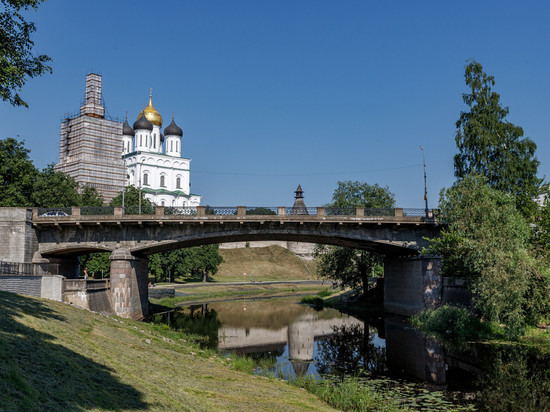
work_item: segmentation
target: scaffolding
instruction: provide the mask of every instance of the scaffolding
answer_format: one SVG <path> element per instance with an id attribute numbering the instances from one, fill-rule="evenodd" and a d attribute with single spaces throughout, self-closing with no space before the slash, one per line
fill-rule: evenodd
<path id="1" fill-rule="evenodd" d="M 72 177 L 81 185 L 87 185 L 95 188 L 107 203 L 123 189 L 125 172 L 124 164 L 121 157 L 122 153 L 122 122 L 105 118 L 105 108 L 102 101 L 101 86 L 101 76 L 95 73 L 91 73 L 86 76 L 85 98 L 79 114 L 67 114 L 61 122 L 60 141 L 60 154 L 59 163 L 55 166 L 55 170 L 61 171 Z"/>

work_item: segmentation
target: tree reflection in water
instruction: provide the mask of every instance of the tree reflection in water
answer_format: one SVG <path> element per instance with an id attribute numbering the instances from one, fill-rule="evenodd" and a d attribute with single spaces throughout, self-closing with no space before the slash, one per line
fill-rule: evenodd
<path id="1" fill-rule="evenodd" d="M 550 353 L 539 348 L 520 345 L 484 345 L 476 348 L 475 355 L 481 360 L 480 364 L 482 371 L 475 381 L 478 391 L 476 395 L 480 408 L 484 410 L 520 411 L 550 411 Z"/>
<path id="2" fill-rule="evenodd" d="M 334 334 L 325 338 L 319 343 L 315 363 L 317 369 L 320 374 L 330 374 L 338 376 L 351 375 L 358 375 L 366 372 L 376 375 L 382 375 L 387 372 L 386 357 L 386 352 L 385 348 L 376 346 L 372 341 L 376 332 L 365 323 L 363 328 L 356 324 L 350 326 L 346 325 L 339 327 L 334 327 Z"/>
<path id="3" fill-rule="evenodd" d="M 199 342 L 202 348 L 218 349 L 218 330 L 221 325 L 216 311 L 208 308 L 207 304 L 202 305 L 195 305 L 189 306 L 184 309 L 178 309 L 170 312 L 154 315 L 150 318 L 153 323 L 162 323 L 170 325 L 172 329 L 181 331 L 205 338 Z"/>

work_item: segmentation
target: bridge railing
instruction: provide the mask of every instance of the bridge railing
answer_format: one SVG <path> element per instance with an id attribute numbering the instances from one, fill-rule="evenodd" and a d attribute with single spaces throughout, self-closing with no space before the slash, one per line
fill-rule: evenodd
<path id="1" fill-rule="evenodd" d="M 114 215 L 114 207 L 110 206 L 106 206 L 108 207 L 80 207 L 80 215 L 87 216 L 109 215 Z"/>
<path id="2" fill-rule="evenodd" d="M 0 262 L 0 275 L 33 275 L 33 263 L 5 262 Z"/>
<path id="3" fill-rule="evenodd" d="M 72 215 L 72 209 L 74 208 L 68 207 L 60 207 L 58 208 L 37 208 L 37 210 L 38 216 L 43 217 L 57 217 L 68 216 Z"/>
<path id="4" fill-rule="evenodd" d="M 168 215 L 170 216 L 174 215 L 191 216 L 196 216 L 197 214 L 197 208 L 195 207 L 164 207 L 164 215 Z"/>
<path id="5" fill-rule="evenodd" d="M 96 207 L 41 208 L 34 208 L 33 217 L 60 218 L 70 216 L 74 217 L 83 216 L 113 216 L 118 217 L 126 215 L 185 216 L 258 216 L 262 215 L 293 216 L 297 215 L 312 216 L 324 216 L 387 217 L 425 217 L 429 219 L 439 219 L 438 210 L 429 210 L 417 208 L 344 208 L 322 207 L 305 207 L 301 208 L 291 207 L 240 206 L 236 207 L 229 206 L 219 207 L 208 206 L 186 207 L 170 207 L 142 205 L 141 208 L 132 205 L 123 208 L 110 206 Z"/>

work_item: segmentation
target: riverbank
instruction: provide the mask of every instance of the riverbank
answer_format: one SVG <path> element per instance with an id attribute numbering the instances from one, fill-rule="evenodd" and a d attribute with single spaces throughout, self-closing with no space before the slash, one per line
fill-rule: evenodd
<path id="1" fill-rule="evenodd" d="M 176 295 L 174 298 L 157 299 L 150 299 L 150 302 L 156 305 L 161 305 L 170 308 L 183 304 L 197 304 L 217 302 L 228 299 L 251 298 L 257 299 L 261 298 L 286 296 L 290 294 L 300 296 L 311 294 L 315 294 L 322 290 L 326 290 L 331 288 L 331 282 L 313 281 L 296 281 L 294 282 L 284 282 L 224 283 L 200 283 L 180 285 L 175 284 L 170 286 L 175 287 Z"/>
<path id="2" fill-rule="evenodd" d="M 213 352 L 201 351 L 191 336 L 149 324 L 99 315 L 56 302 L 0 292 L 0 410 L 68 410 L 170 410 L 187 411 L 236 410 L 250 411 L 265 410 L 333 410 L 312 394 L 283 382 L 242 373 L 232 369 L 231 362 Z"/>

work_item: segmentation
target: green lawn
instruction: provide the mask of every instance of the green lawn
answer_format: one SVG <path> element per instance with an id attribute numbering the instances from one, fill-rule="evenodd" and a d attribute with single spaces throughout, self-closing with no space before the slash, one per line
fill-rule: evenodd
<path id="1" fill-rule="evenodd" d="M 138 410 L 211 411 L 215 410 L 272 411 L 332 410 L 312 394 L 283 382 L 255 376 L 233 370 L 230 362 L 212 352 L 199 350 L 190 337 L 153 325 L 122 319 L 106 317 L 56 302 L 0 292 L 0 411 L 33 410 L 73 411 L 78 410 Z"/>

